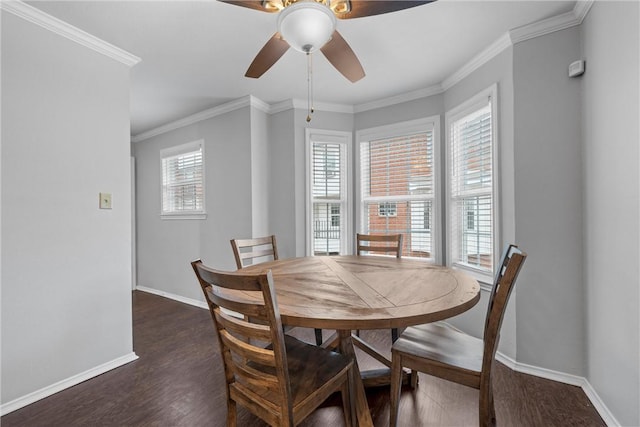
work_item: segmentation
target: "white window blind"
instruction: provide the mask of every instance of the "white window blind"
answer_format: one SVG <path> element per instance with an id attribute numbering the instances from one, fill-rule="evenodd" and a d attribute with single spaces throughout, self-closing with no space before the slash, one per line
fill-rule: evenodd
<path id="1" fill-rule="evenodd" d="M 312 183 L 311 194 L 312 215 L 311 223 L 314 255 L 327 255 L 344 253 L 347 236 L 345 231 L 346 221 L 347 196 L 346 191 L 346 144 L 339 142 L 331 142 L 311 141 L 311 179 Z"/>
<path id="2" fill-rule="evenodd" d="M 404 234 L 403 256 L 433 258 L 433 248 L 432 225 L 435 192 L 434 185 L 434 134 L 432 130 L 360 142 L 361 192 L 361 201 L 362 227 L 364 233 L 373 234 Z"/>
<path id="3" fill-rule="evenodd" d="M 162 179 L 162 215 L 191 214 L 204 214 L 204 170 L 203 147 L 202 141 L 195 142 L 164 150 L 161 153 Z"/>
<path id="4" fill-rule="evenodd" d="M 492 108 L 490 98 L 486 97 L 486 101 L 458 114 L 449 124 L 449 160 L 450 164 L 449 189 L 450 255 L 452 263 L 464 265 L 488 273 L 493 272 L 494 244 L 494 203 L 493 184 L 494 178 L 492 120 Z"/>

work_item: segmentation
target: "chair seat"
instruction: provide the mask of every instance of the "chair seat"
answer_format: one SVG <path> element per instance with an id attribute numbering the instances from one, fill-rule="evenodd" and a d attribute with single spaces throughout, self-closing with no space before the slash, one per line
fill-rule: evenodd
<path id="1" fill-rule="evenodd" d="M 405 367 L 460 384 L 468 386 L 479 390 L 479 425 L 485 427 L 497 425 L 493 394 L 492 378 L 491 374 L 499 339 L 499 333 L 508 300 L 519 272 L 527 255 L 514 245 L 510 245 L 505 250 L 501 261 L 498 267 L 488 303 L 483 332 L 483 339 L 478 339 L 441 322 L 408 327 L 392 347 L 392 370 L 390 416 L 390 427 L 395 427 L 397 423 L 402 373 L 402 368 Z M 412 371 L 412 383 L 415 376 Z"/>
<path id="2" fill-rule="evenodd" d="M 402 334 L 393 346 L 393 351 L 400 352 L 410 355 L 465 369 L 474 372 L 480 372 L 482 368 L 482 363 L 484 344 L 482 340 L 464 333 L 453 327 L 441 322 L 423 324 L 406 328 Z"/>
<path id="3" fill-rule="evenodd" d="M 349 369 L 351 365 L 351 359 L 333 351 L 304 342 L 285 334 L 284 338 L 287 356 L 287 360 L 294 411 L 296 406 L 305 401 L 309 396 L 318 394 L 318 390 L 321 389 L 341 372 Z M 274 375 L 276 369 L 251 363 L 252 368 Z M 260 395 L 278 407 L 279 403 L 275 398 L 278 394 L 272 393 L 265 393 Z M 331 387 L 327 387 L 327 397 L 330 393 Z"/>

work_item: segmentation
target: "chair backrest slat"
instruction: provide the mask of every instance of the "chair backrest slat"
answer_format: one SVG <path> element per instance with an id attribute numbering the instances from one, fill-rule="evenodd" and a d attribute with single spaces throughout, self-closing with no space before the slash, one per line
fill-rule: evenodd
<path id="1" fill-rule="evenodd" d="M 226 347 L 230 350 L 232 354 L 239 356 L 243 359 L 263 365 L 272 367 L 276 366 L 274 351 L 248 343 L 242 340 L 230 333 L 224 329 L 219 330 L 220 336 Z"/>
<path id="2" fill-rule="evenodd" d="M 230 296 L 214 292 L 210 286 L 205 292 L 207 293 L 209 298 L 214 305 L 248 316 L 254 319 L 259 319 L 264 322 L 267 321 L 268 317 L 264 306 L 242 302 L 235 300 Z"/>
<path id="3" fill-rule="evenodd" d="M 267 341 L 271 339 L 271 331 L 269 327 L 265 325 L 256 323 L 250 323 L 224 312 L 218 308 L 215 308 L 215 316 L 217 323 L 225 329 L 231 332 L 242 336 L 246 336 L 250 335 L 262 341 Z"/>
<path id="4" fill-rule="evenodd" d="M 278 260 L 278 253 L 275 235 L 249 239 L 234 239 L 230 240 L 233 250 L 237 268 L 240 269 L 249 265 L 255 264 L 256 259 L 262 261 L 270 258 L 274 260 Z"/>
<path id="5" fill-rule="evenodd" d="M 394 253 L 398 259 L 402 256 L 403 240 L 403 234 L 375 235 L 369 235 L 357 233 L 356 238 L 357 255 L 361 255 L 365 252 L 370 253 Z"/>
<path id="6" fill-rule="evenodd" d="M 245 364 L 238 364 L 240 363 L 234 365 L 234 373 L 238 376 L 238 380 L 252 389 L 255 390 L 265 389 L 273 393 L 277 393 L 279 386 L 278 377 L 275 375 L 267 374 L 263 371 L 257 370 Z"/>

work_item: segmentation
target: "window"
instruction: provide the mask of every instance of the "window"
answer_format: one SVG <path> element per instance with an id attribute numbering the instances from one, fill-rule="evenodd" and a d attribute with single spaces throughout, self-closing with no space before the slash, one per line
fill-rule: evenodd
<path id="1" fill-rule="evenodd" d="M 347 254 L 351 238 L 349 227 L 349 208 L 348 199 L 349 177 L 347 167 L 348 148 L 351 143 L 351 134 L 346 132 L 323 131 L 307 129 L 306 137 L 307 141 L 308 197 L 308 209 L 309 215 L 307 221 L 307 253 L 315 255 Z"/>
<path id="2" fill-rule="evenodd" d="M 206 217 L 204 199 L 204 165 L 203 140 L 198 141 L 166 149 L 161 151 L 162 189 L 161 213 L 163 218 L 194 218 L 198 219 Z"/>
<path id="3" fill-rule="evenodd" d="M 404 238 L 403 256 L 435 259 L 438 245 L 433 233 L 432 221 L 436 204 L 436 148 L 434 144 L 439 118 L 436 117 L 365 130 L 358 132 L 360 166 L 359 171 L 360 198 L 359 203 L 360 216 L 359 231 L 369 234 L 403 234 Z"/>
<path id="4" fill-rule="evenodd" d="M 448 132 L 447 145 L 448 186 L 447 190 L 448 208 L 448 263 L 477 272 L 490 280 L 495 260 L 497 194 L 495 190 L 496 176 L 495 118 L 493 114 L 496 96 L 496 87 L 494 86 L 473 98 L 468 102 L 447 113 L 446 119 Z"/>

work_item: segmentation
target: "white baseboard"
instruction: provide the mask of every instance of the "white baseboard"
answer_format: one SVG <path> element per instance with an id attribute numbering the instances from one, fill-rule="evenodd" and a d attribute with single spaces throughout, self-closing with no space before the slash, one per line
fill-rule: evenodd
<path id="1" fill-rule="evenodd" d="M 600 415 L 603 419 L 606 425 L 611 427 L 618 426 L 622 425 L 614 416 L 605 404 L 601 399 L 589 382 L 585 379 L 582 388 L 585 393 Z"/>
<path id="2" fill-rule="evenodd" d="M 143 286 L 137 286 L 136 289 L 137 290 L 157 295 L 180 302 L 208 310 L 209 308 L 206 302 L 185 297 L 175 294 Z"/>
<path id="3" fill-rule="evenodd" d="M 497 352 L 496 359 L 510 368 L 518 372 L 527 374 L 555 381 L 571 385 L 582 387 L 582 386 L 586 380 L 585 378 L 561 372 L 538 367 L 518 362 L 510 357 L 505 355 L 501 352 Z"/>
<path id="4" fill-rule="evenodd" d="M 584 392 L 606 424 L 611 427 L 621 425 L 616 419 L 586 378 L 574 375 L 521 363 L 497 351 L 496 359 L 515 371 L 575 386 L 581 387 Z"/>
<path id="5" fill-rule="evenodd" d="M 102 374 L 116 368 L 138 359 L 138 356 L 133 352 L 73 376 L 8 402 L 0 406 L 0 417 L 42 399 L 50 396 L 56 393 Z"/>

